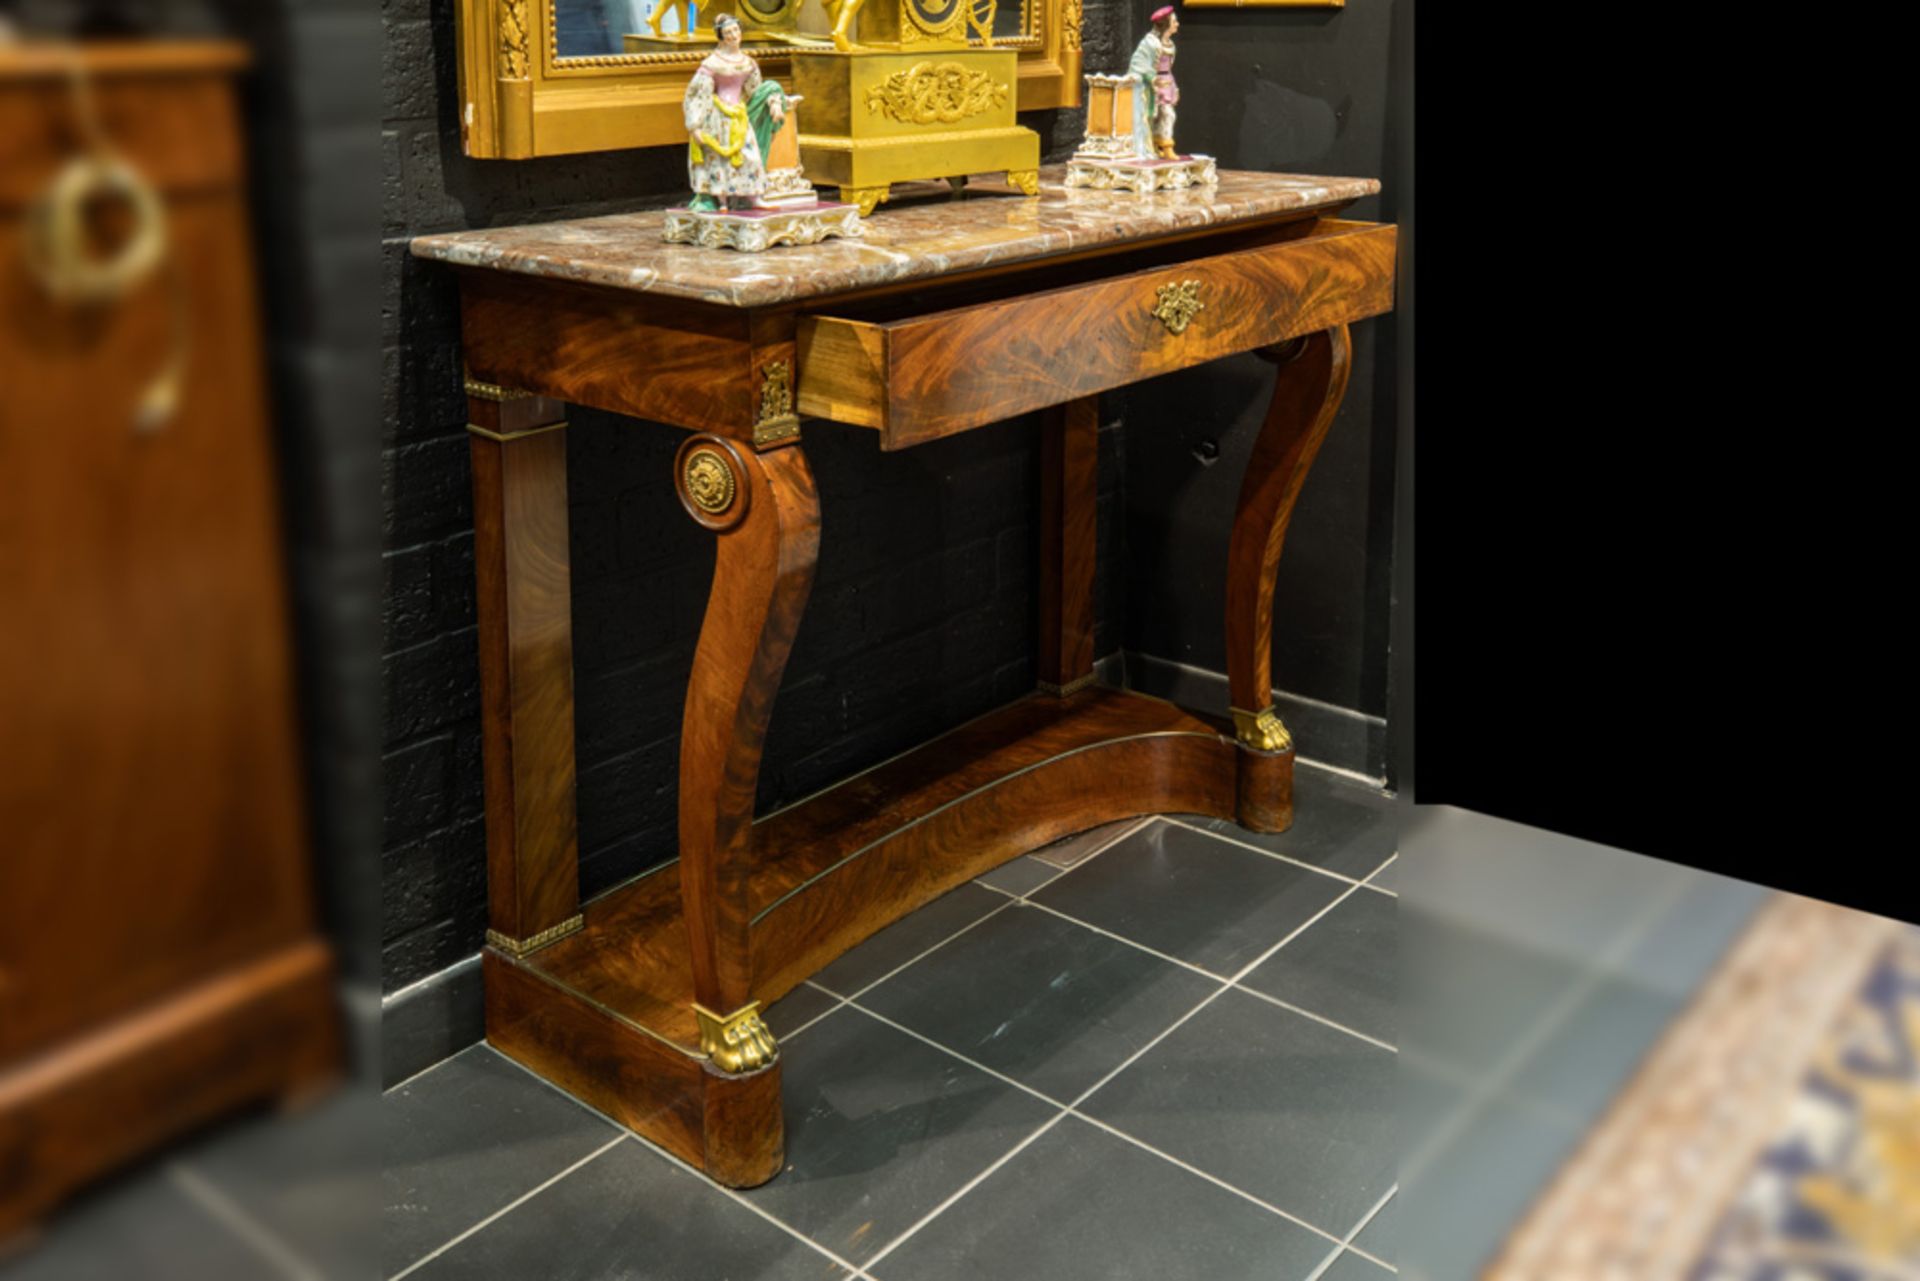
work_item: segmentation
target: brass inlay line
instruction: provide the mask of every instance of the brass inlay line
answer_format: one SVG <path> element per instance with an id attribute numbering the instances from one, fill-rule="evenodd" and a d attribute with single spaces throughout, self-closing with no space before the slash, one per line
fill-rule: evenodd
<path id="1" fill-rule="evenodd" d="M 1221 736 L 1188 730 L 1171 730 L 1128 735 L 1084 745 L 1030 764 L 963 794 L 892 830 L 854 851 L 795 886 L 752 917 L 749 924 L 756 925 L 785 903 L 824 878 L 872 850 L 957 805 L 1043 767 L 1085 752 L 1129 742 L 1161 737 L 1190 737 L 1216 740 Z"/>
<path id="2" fill-rule="evenodd" d="M 535 393 L 486 382 L 468 376 L 464 381 L 464 390 L 469 396 L 496 402 L 508 402 L 532 397 Z"/>
<path id="3" fill-rule="evenodd" d="M 549 972 L 509 954 L 509 962 L 552 987 L 568 994 L 582 1003 L 622 1025 L 649 1037 L 695 1061 L 705 1061 L 705 1055 L 633 1019 L 566 982 Z"/>
<path id="4" fill-rule="evenodd" d="M 470 433 L 499 442 L 509 442 L 565 428 L 568 424 L 565 420 L 514 432 L 500 433 L 475 424 L 468 424 L 467 428 Z"/>
<path id="5" fill-rule="evenodd" d="M 486 941 L 492 945 L 516 956 L 524 956 L 538 949 L 579 931 L 584 925 L 584 914 L 577 913 L 571 917 L 553 926 L 522 939 L 516 939 L 490 927 L 486 932 Z"/>

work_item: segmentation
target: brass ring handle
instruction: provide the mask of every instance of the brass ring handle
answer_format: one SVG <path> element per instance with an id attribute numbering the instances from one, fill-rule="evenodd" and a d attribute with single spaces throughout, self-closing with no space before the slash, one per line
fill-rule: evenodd
<path id="1" fill-rule="evenodd" d="M 1193 279 L 1159 285 L 1156 294 L 1156 302 L 1150 314 L 1162 324 L 1170 334 L 1178 335 L 1184 332 L 1195 316 L 1205 305 L 1200 296 L 1201 281 Z"/>
<path id="2" fill-rule="evenodd" d="M 67 162 L 28 210 L 22 234 L 22 252 L 29 270 L 49 296 L 64 304 L 90 306 L 114 302 L 166 265 L 169 277 L 172 341 L 160 367 L 134 409 L 134 428 L 142 434 L 158 430 L 177 414 L 187 371 L 189 310 L 185 275 L 177 260 L 170 257 L 165 207 L 154 184 L 112 150 L 96 113 L 84 63 L 76 52 L 69 67 L 74 113 L 88 149 Z M 86 221 L 89 206 L 103 197 L 118 198 L 129 207 L 134 225 L 126 240 L 107 257 L 94 256 L 88 244 Z"/>
<path id="3" fill-rule="evenodd" d="M 23 247 L 31 270 L 50 294 L 64 301 L 96 301 L 118 296 L 147 277 L 159 263 L 166 244 L 165 215 L 155 189 L 130 166 L 113 156 L 81 155 L 70 160 L 30 210 Z M 117 252 L 105 259 L 96 258 L 88 251 L 83 221 L 89 204 L 102 196 L 118 196 L 133 210 L 134 230 Z"/>

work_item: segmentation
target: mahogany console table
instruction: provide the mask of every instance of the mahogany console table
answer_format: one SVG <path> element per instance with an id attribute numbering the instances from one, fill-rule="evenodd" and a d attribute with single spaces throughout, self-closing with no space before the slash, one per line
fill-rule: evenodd
<path id="1" fill-rule="evenodd" d="M 459 268 L 472 440 L 491 924 L 483 962 L 488 1040 L 501 1051 L 730 1186 L 771 1179 L 783 1158 L 779 1049 L 757 1012 L 864 938 L 951 888 L 1043 843 L 1121 817 L 1160 811 L 1208 813 L 1272 832 L 1291 824 L 1292 741 L 1272 710 L 1269 659 L 1273 578 L 1291 510 L 1349 379 L 1348 325 L 1391 308 L 1396 228 L 1332 216 L 1379 185 L 1370 180 L 1222 172 L 1218 187 L 1143 195 L 1068 188 L 1048 169 L 1037 200 L 987 193 L 882 211 L 864 237 L 751 255 L 663 244 L 659 212 L 419 237 L 412 251 Z M 887 451 L 1043 409 L 1039 690 L 811 799 L 756 821 L 752 810 L 763 736 L 810 588 L 823 516 L 800 436 L 802 414 L 872 428 Z M 674 478 L 688 515 L 717 536 L 716 571 L 687 696 L 679 772 L 679 860 L 582 904 L 577 859 L 564 401 L 686 428 Z M 1226 582 L 1231 720 L 1092 683 L 1097 393 L 1245 350 L 1266 353 L 1278 367 L 1273 396 L 1239 495 Z"/>

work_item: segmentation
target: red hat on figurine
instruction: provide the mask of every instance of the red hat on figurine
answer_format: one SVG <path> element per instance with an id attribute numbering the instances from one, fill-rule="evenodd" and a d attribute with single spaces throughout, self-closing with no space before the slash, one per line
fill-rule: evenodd
<path id="1" fill-rule="evenodd" d="M 1166 5 L 1154 11 L 1150 16 L 1150 22 L 1157 23 L 1170 16 L 1174 13 L 1174 7 L 1171 5 Z"/>

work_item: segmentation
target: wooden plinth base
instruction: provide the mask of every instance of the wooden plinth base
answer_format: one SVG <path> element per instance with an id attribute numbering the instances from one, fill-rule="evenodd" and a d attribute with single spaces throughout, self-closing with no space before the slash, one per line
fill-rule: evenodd
<path id="1" fill-rule="evenodd" d="M 1064 698 L 1037 693 L 756 823 L 752 904 L 753 999 L 769 1005 L 853 946 L 945 892 L 1033 848 L 1115 819 L 1158 812 L 1256 816 L 1269 831 L 1290 821 L 1291 754 L 1259 756 L 1242 750 L 1223 723 L 1145 696 L 1094 686 Z M 521 958 L 490 948 L 484 960 L 488 1039 L 495 1047 L 727 1185 L 750 1186 L 772 1177 L 783 1160 L 778 1063 L 746 1077 L 720 1074 L 701 1055 L 678 864 L 670 864 L 587 902 L 581 931 Z"/>
<path id="2" fill-rule="evenodd" d="M 27 1226 L 87 1181 L 247 1102 L 308 1093 L 340 1072 L 340 1032 L 327 947 L 311 939 L 286 948 L 0 1074 L 0 1240 Z"/>

